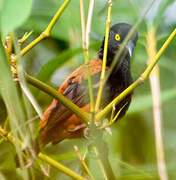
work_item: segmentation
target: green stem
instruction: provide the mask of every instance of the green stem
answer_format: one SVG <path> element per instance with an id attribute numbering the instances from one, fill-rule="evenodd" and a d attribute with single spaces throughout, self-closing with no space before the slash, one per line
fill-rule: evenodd
<path id="1" fill-rule="evenodd" d="M 100 112 L 96 115 L 96 120 L 99 121 L 104 117 L 111 111 L 113 104 L 116 104 L 120 102 L 125 97 L 130 93 L 138 86 L 145 81 L 148 77 L 150 73 L 158 61 L 161 56 L 165 51 L 168 46 L 176 35 L 176 28 L 170 35 L 158 52 L 146 69 L 138 79 L 126 89 L 118 96 L 113 100 Z"/>
<path id="2" fill-rule="evenodd" d="M 100 106 L 101 100 L 104 84 L 105 75 L 106 71 L 106 65 L 107 57 L 108 45 L 108 41 L 110 28 L 111 20 L 111 16 L 112 2 L 110 1 L 108 1 L 109 6 L 108 9 L 108 13 L 106 25 L 106 29 L 105 42 L 104 46 L 103 61 L 102 70 L 100 80 L 100 85 L 97 96 L 96 104 L 95 108 L 95 112 L 98 112 Z"/>
<path id="3" fill-rule="evenodd" d="M 73 178 L 77 180 L 85 180 L 85 178 L 84 178 L 71 170 L 68 168 L 64 166 L 58 162 L 44 154 L 40 152 L 38 155 L 39 158 L 56 168 Z M 8 141 L 15 146 L 14 139 L 14 137 L 8 132 L 1 128 L 0 129 L 0 136 L 4 138 L 2 139 L 4 139 Z M 23 142 L 19 141 L 19 143 L 21 146 L 21 147 L 23 146 Z"/>
<path id="4" fill-rule="evenodd" d="M 170 35 L 163 45 L 158 52 L 151 62 L 147 68 L 141 76 L 143 79 L 149 78 L 148 77 L 149 75 L 152 70 L 158 61 L 161 56 L 165 51 L 168 46 L 176 35 L 176 27 L 175 29 Z"/>
<path id="5" fill-rule="evenodd" d="M 94 106 L 95 102 L 94 104 L 94 98 L 92 85 L 91 74 L 89 63 L 88 49 L 87 51 L 86 49 L 86 51 L 84 51 L 85 57 L 85 63 L 87 67 L 87 71 L 88 81 L 89 92 L 90 102 L 90 111 L 93 115 L 94 111 Z M 91 119 L 92 121 L 93 116 L 92 114 Z"/>
<path id="6" fill-rule="evenodd" d="M 88 13 L 86 29 L 85 36 L 85 45 L 86 47 L 84 49 L 85 60 L 85 64 L 87 65 L 88 83 L 89 89 L 90 105 L 91 118 L 91 122 L 95 121 L 94 120 L 95 105 L 94 100 L 94 96 L 93 92 L 91 76 L 91 72 L 89 64 L 89 51 L 88 53 L 89 45 L 89 39 L 91 28 L 93 12 L 94 6 L 94 2 L 95 2 L 94 0 L 90 0 L 89 4 L 89 8 Z"/>
<path id="7" fill-rule="evenodd" d="M 115 176 L 110 163 L 109 161 L 108 154 L 108 147 L 107 142 L 106 144 L 103 140 L 99 139 L 100 140 L 102 141 L 97 142 L 95 146 L 93 146 L 93 149 L 97 157 L 97 160 L 99 165 L 104 177 L 104 179 L 109 180 L 107 179 L 111 180 L 115 180 Z"/>
<path id="8" fill-rule="evenodd" d="M 58 162 L 54 160 L 46 155 L 41 153 L 38 154 L 38 159 L 39 157 L 42 161 L 43 160 L 48 163 L 52 166 L 60 170 L 74 179 L 79 180 L 85 180 L 85 178 L 84 178 L 71 170 L 68 168 L 64 166 Z"/>
<path id="9" fill-rule="evenodd" d="M 31 84 L 41 90 L 45 92 L 50 95 L 56 99 L 65 106 L 69 109 L 74 113 L 86 123 L 90 120 L 89 119 L 90 115 L 77 106 L 61 94 L 56 91 L 55 89 L 40 81 L 26 74 L 26 78 L 27 82 Z"/>
<path id="10" fill-rule="evenodd" d="M 142 21 L 143 20 L 145 16 L 151 8 L 154 3 L 157 0 L 153 0 L 149 5 L 144 11 L 143 13 L 131 29 L 126 37 L 123 41 L 122 46 L 121 44 L 120 48 L 114 58 L 110 67 L 103 83 L 105 84 L 110 76 L 115 66 L 120 66 L 121 62 L 122 64 L 122 59 L 123 59 L 122 57 L 120 61 L 119 58 L 123 51 L 128 41 L 136 29 Z"/>
<path id="11" fill-rule="evenodd" d="M 61 15 L 63 11 L 64 11 L 68 4 L 69 4 L 70 0 L 65 0 L 65 1 L 57 12 L 52 19 L 50 23 L 47 28 L 46 28 L 44 32 L 43 32 L 34 40 L 24 48 L 21 50 L 20 55 L 21 56 L 23 56 L 25 54 L 36 45 L 42 40 L 45 38 L 50 36 L 51 31 L 53 28 L 55 24 Z M 18 55 L 16 55 L 12 60 L 12 62 L 16 62 L 16 61 L 18 57 Z"/>
<path id="12" fill-rule="evenodd" d="M 87 65 L 87 69 L 88 83 L 89 90 L 90 104 L 91 120 L 93 120 L 94 116 L 94 98 L 92 85 L 91 76 L 91 72 L 89 64 L 89 55 L 88 51 L 89 47 L 89 36 L 91 27 L 92 13 L 93 15 L 94 0 L 91 0 L 89 4 L 89 9 L 87 21 L 87 27 L 85 24 L 85 19 L 84 1 L 82 0 L 80 0 L 80 10 L 81 18 L 82 34 L 82 44 L 84 53 L 85 61 L 85 65 Z"/>

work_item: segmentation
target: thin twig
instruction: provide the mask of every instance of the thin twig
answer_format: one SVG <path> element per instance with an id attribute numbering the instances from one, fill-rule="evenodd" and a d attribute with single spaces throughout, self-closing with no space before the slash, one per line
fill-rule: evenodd
<path id="1" fill-rule="evenodd" d="M 85 178 L 84 178 L 73 171 L 65 166 L 64 166 L 58 162 L 46 155 L 42 153 L 39 153 L 38 155 L 38 159 L 39 158 L 44 161 L 48 163 L 52 166 L 60 170 L 66 174 L 74 179 L 79 180 L 85 180 Z"/>
<path id="2" fill-rule="evenodd" d="M 68 4 L 69 4 L 70 0 L 65 0 L 65 1 L 55 15 L 46 29 L 34 40 L 28 45 L 23 49 L 21 50 L 20 55 L 21 56 L 23 56 L 25 54 L 36 45 L 42 40 L 47 37 L 49 37 L 52 30 L 55 24 L 61 15 L 63 11 L 64 11 Z M 17 62 L 16 61 L 18 57 L 18 55 L 16 55 L 12 60 L 13 62 Z"/>
<path id="3" fill-rule="evenodd" d="M 100 127 L 102 128 L 100 129 L 105 128 L 112 126 L 112 125 L 116 120 L 118 117 L 120 113 L 127 104 L 126 102 L 122 107 L 115 115 L 116 116 L 112 115 L 115 113 L 115 105 L 113 105 L 112 110 L 111 118 L 109 122 L 109 123 L 104 126 Z"/>
<path id="4" fill-rule="evenodd" d="M 82 42 L 83 50 L 86 49 L 86 30 L 85 19 L 84 4 L 84 0 L 80 0 L 80 9 L 81 21 L 82 35 Z"/>
<path id="5" fill-rule="evenodd" d="M 74 146 L 74 148 L 79 158 L 79 159 L 81 162 L 86 171 L 91 178 L 91 180 L 95 180 L 94 176 L 93 176 L 88 167 L 86 163 L 82 157 L 77 146 Z"/>
<path id="6" fill-rule="evenodd" d="M 165 51 L 166 49 L 169 45 L 173 39 L 176 35 L 176 28 L 170 35 L 158 52 L 155 57 L 151 60 L 151 64 L 148 65 L 146 69 L 137 80 L 133 83 L 118 96 L 113 100 L 100 112 L 96 115 L 96 120 L 99 121 L 104 117 L 110 112 L 113 105 L 118 103 L 125 97 L 130 93 L 137 87 L 143 83 L 145 82 L 145 81 L 148 77 L 150 73 L 158 61 L 159 59 Z"/>
<path id="7" fill-rule="evenodd" d="M 18 40 L 18 42 L 20 45 L 24 43 L 29 37 L 33 32 L 33 31 L 28 32 L 30 33 L 27 32 L 24 34 L 22 38 Z"/>
<path id="8" fill-rule="evenodd" d="M 160 96 L 160 90 L 159 71 L 159 67 L 157 64 L 153 69 L 151 73 L 149 78 L 150 80 L 150 84 L 152 96 L 153 108 L 154 128 L 155 132 L 156 152 L 157 158 L 158 172 L 161 179 L 162 180 L 167 180 L 168 178 L 166 167 L 165 159 L 164 156 L 164 152 L 162 136 L 162 114 Z M 146 37 L 147 41 L 147 45 L 146 48 L 149 59 L 151 59 L 156 55 L 157 51 L 156 47 L 157 45 L 156 37 L 154 28 L 151 28 L 148 32 Z"/>
<path id="9" fill-rule="evenodd" d="M 102 70 L 100 80 L 100 85 L 97 96 L 95 108 L 95 112 L 98 112 L 100 106 L 102 94 L 104 85 L 103 81 L 105 80 L 106 66 L 107 57 L 108 45 L 108 41 L 110 28 L 111 20 L 111 14 L 112 4 L 112 0 L 109 0 L 108 3 L 108 12 L 106 24 L 106 29 L 105 42 L 104 46 L 103 61 Z"/>
<path id="10" fill-rule="evenodd" d="M 70 169 L 64 166 L 58 162 L 53 159 L 42 153 L 40 153 L 38 154 L 38 158 L 39 158 L 46 162 L 52 166 L 63 172 L 74 179 L 79 180 L 86 180 L 83 177 L 74 172 Z M 1 127 L 0 130 L 0 136 L 11 143 L 15 146 L 14 140 L 15 141 L 14 137 L 9 133 L 6 131 L 4 131 Z M 23 145 L 23 142 L 19 141 L 19 142 L 22 148 Z"/>
<path id="11" fill-rule="evenodd" d="M 86 32 L 85 33 L 83 28 L 83 36 L 86 36 L 84 37 L 83 38 L 83 47 L 85 59 L 85 63 L 87 66 L 88 82 L 89 90 L 90 104 L 91 120 L 93 123 L 94 119 L 94 98 L 92 85 L 91 76 L 91 72 L 89 64 L 89 51 L 88 53 L 89 47 L 89 39 L 91 28 L 92 20 L 94 5 L 94 0 L 90 0 L 89 7 L 88 15 L 87 20 L 86 28 Z M 82 28 L 85 23 L 83 18 L 84 14 L 84 9 L 82 9 L 81 12 L 82 14 L 81 16 Z M 82 5 L 79 7 L 84 8 L 84 6 Z M 79 2 L 83 4 L 83 1 L 81 1 Z"/>
<path id="12" fill-rule="evenodd" d="M 99 157 L 99 153 L 96 147 L 94 145 L 93 149 L 95 153 L 95 154 L 97 157 L 97 161 L 102 172 L 105 180 L 109 180 L 108 179 L 104 166 L 103 166 L 102 162 Z"/>
<path id="13" fill-rule="evenodd" d="M 9 116 L 7 116 L 5 121 L 4 124 L 3 129 L 6 131 L 8 129 L 9 121 Z"/>
<path id="14" fill-rule="evenodd" d="M 156 0 L 153 0 L 146 8 L 140 17 L 131 29 L 126 37 L 123 41 L 122 46 L 121 44 L 120 48 L 115 56 L 109 69 L 105 79 L 102 83 L 104 84 L 106 83 L 114 68 L 114 67 L 118 65 L 119 68 L 120 64 L 121 66 L 122 60 L 123 59 L 122 57 L 120 61 L 119 58 L 123 51 L 125 47 L 125 46 L 132 35 L 142 21 L 147 13 L 148 13 L 152 6 Z M 118 60 L 118 64 L 117 63 Z"/>
<path id="15" fill-rule="evenodd" d="M 87 22 L 86 31 L 85 30 L 84 10 L 84 7 L 83 0 L 80 0 L 80 7 L 81 17 L 82 31 L 82 35 L 83 47 L 85 59 L 85 63 L 87 66 L 88 81 L 89 89 L 90 104 L 91 106 L 90 110 L 91 114 L 91 119 L 90 117 L 91 123 L 90 122 L 91 127 L 90 128 L 91 130 L 94 129 L 95 124 L 94 123 L 95 110 L 93 90 L 92 86 L 91 77 L 91 72 L 89 64 L 89 55 L 88 51 L 89 47 L 89 37 L 91 29 L 92 18 L 94 5 L 94 0 L 90 0 L 89 7 Z M 106 178 L 107 180 L 107 177 L 106 172 L 103 166 L 105 166 L 107 165 L 103 163 L 107 163 L 109 168 L 110 169 L 105 169 L 109 172 L 107 172 L 111 177 L 114 177 L 114 175 L 112 171 L 109 170 L 113 170 L 112 169 L 108 160 L 108 156 L 106 162 L 102 161 L 101 162 L 102 158 L 101 157 L 98 161 L 102 170 L 102 171 Z M 105 74 L 106 66 L 106 62 L 104 62 L 103 71 L 103 75 Z M 107 23 L 111 24 L 109 18 Z M 108 34 L 109 36 L 109 32 L 107 32 Z M 109 14 L 111 13 L 109 12 L 108 12 Z M 111 12 L 111 7 L 110 10 Z M 111 6 L 112 8 L 112 5 Z M 107 38 L 108 40 L 108 37 Z M 101 97 L 101 94 L 100 95 Z M 97 152 L 98 154 L 98 151 Z"/>
<path id="16" fill-rule="evenodd" d="M 6 37 L 6 45 L 4 45 L 6 54 L 8 59 L 9 61 L 10 59 L 10 57 L 12 52 L 13 46 L 12 48 L 13 42 L 12 34 L 10 34 L 10 35 Z"/>
<path id="17" fill-rule="evenodd" d="M 89 40 L 91 29 L 92 20 L 94 5 L 94 0 L 90 0 L 89 7 L 88 15 L 86 27 L 86 35 L 85 40 L 86 38 L 86 48 L 88 51 L 89 47 Z"/>

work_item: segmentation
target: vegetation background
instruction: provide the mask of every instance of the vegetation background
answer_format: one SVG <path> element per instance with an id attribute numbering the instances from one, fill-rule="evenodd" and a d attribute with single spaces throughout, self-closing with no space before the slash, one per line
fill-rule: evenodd
<path id="1" fill-rule="evenodd" d="M 112 136 L 105 132 L 103 136 L 109 147 L 109 157 L 112 167 L 117 179 L 131 180 L 142 179 L 159 179 L 157 170 L 152 103 L 152 99 L 149 81 L 148 81 L 134 91 L 133 100 L 126 116 L 111 127 L 112 131 Z M 52 30 L 51 36 L 41 42 L 22 58 L 22 64 L 26 72 L 57 89 L 68 75 L 76 68 L 84 63 L 84 57 L 82 49 L 81 30 L 80 9 L 79 0 L 72 0 Z M 34 31 L 25 42 L 22 46 L 23 48 L 43 32 L 63 2 L 63 0 L 24 0 L 0 0 L 0 17 L 1 39 L 10 32 L 14 30 L 19 40 L 26 32 Z M 169 46 L 167 50 L 162 56 L 159 62 L 162 110 L 163 122 L 162 121 L 164 150 L 168 176 L 168 179 L 176 179 L 176 143 L 175 139 L 176 133 L 176 125 L 175 121 L 176 115 L 176 58 L 176 39 Z M 159 0 L 152 6 L 140 25 L 138 27 L 139 38 L 131 64 L 131 71 L 134 79 L 137 79 L 144 70 L 149 58 L 146 51 L 146 36 L 152 26 L 156 31 L 157 48 L 158 50 L 175 27 L 176 23 L 176 2 L 172 0 Z M 14 157 L 16 152 L 14 147 L 7 141 L 0 137 L 0 179 L 24 179 L 24 177 L 31 179 L 62 179 L 66 180 L 71 178 L 51 166 L 48 178 L 38 165 L 27 169 L 27 176 L 24 175 L 23 170 L 15 167 Z M 54 146 L 49 145 L 43 150 L 46 154 L 70 168 L 75 172 L 82 173 L 83 169 L 81 164 L 74 150 L 73 145 L 77 145 L 81 153 L 85 152 L 86 140 L 82 139 L 75 140 L 66 140 Z M 150 0 L 114 0 L 112 8 L 112 24 L 123 22 L 131 24 L 135 24 L 148 4 L 150 4 Z M 96 0 L 92 22 L 92 28 L 90 36 L 90 55 L 91 59 L 96 57 L 98 51 L 105 32 L 106 19 L 108 6 L 106 1 Z M 23 110 L 26 121 L 22 120 L 22 124 L 18 124 L 19 127 L 24 126 L 29 130 L 22 129 L 25 138 L 33 136 L 37 136 L 39 124 L 39 118 L 27 99 L 25 97 Z M 41 108 L 44 111 L 50 103 L 52 98 L 48 95 L 29 85 L 30 89 Z M 3 127 L 8 114 L 4 103 L 3 92 L 6 91 L 11 92 L 15 97 L 14 89 L 9 85 L 6 90 L 1 88 L 0 105 L 0 126 Z M 90 169 L 97 179 L 101 179 L 101 173 L 93 155 L 89 163 Z M 0 70 L 0 76 L 8 79 L 5 70 Z M 12 106 L 16 106 L 16 101 L 13 99 L 6 99 Z M 46 163 L 38 160 L 37 164 L 44 164 L 44 168 L 47 169 Z M 89 2 L 85 1 L 86 14 L 87 14 Z M 14 128 L 9 130 L 13 132 Z"/>

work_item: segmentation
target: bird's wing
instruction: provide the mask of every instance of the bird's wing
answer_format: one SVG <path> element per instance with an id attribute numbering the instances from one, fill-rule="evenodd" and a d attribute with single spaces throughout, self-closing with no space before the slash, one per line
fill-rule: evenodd
<path id="1" fill-rule="evenodd" d="M 55 142 L 60 140 L 63 135 L 57 135 L 62 132 L 63 134 L 65 128 L 73 129 L 77 126 L 78 126 L 84 123 L 77 117 L 67 108 L 56 100 L 52 100 L 54 101 L 52 103 L 44 113 L 44 117 L 41 121 L 40 133 L 42 141 L 46 144 L 50 141 Z M 86 65 L 82 65 L 69 76 L 60 87 L 59 92 L 75 104 L 80 107 L 87 111 L 89 111 L 89 96 L 87 80 L 88 79 L 87 72 L 87 67 Z M 102 61 L 93 60 L 91 61 L 90 62 L 90 68 L 93 85 L 93 89 L 98 89 L 99 85 L 99 80 L 101 72 L 102 66 Z M 62 139 L 65 138 L 67 137 L 62 137 Z"/>

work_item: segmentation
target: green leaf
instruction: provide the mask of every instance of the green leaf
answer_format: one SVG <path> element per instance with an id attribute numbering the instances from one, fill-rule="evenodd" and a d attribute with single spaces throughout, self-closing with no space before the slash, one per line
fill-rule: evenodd
<path id="1" fill-rule="evenodd" d="M 77 55 L 83 52 L 83 50 L 81 46 L 80 48 L 72 49 L 70 49 L 64 52 L 56 57 L 52 59 L 47 63 L 43 66 L 41 70 L 37 76 L 38 79 L 44 82 L 48 81 L 56 70 L 60 67 L 65 63 L 67 62 L 76 55 Z M 90 44 L 90 48 L 94 48 L 98 46 L 99 46 L 100 42 L 96 43 L 95 43 L 91 45 Z"/>
<path id="2" fill-rule="evenodd" d="M 25 118 L 24 112 L 22 106 L 17 88 L 12 78 L 12 73 L 11 75 L 10 69 L 7 58 L 6 59 L 5 51 L 4 51 L 1 39 L 0 37 L 0 65 L 1 69 L 0 74 L 0 92 L 6 106 L 8 114 L 10 121 L 9 121 L 11 129 L 12 134 L 15 138 L 17 140 L 13 141 L 15 142 L 16 151 L 18 155 L 20 160 L 23 161 L 22 154 L 19 141 L 18 142 L 18 138 L 24 139 L 23 138 L 25 137 L 26 133 L 26 132 L 22 130 L 25 128 L 20 127 L 19 129 L 19 125 L 22 125 Z M 25 179 L 29 179 L 26 177 L 28 177 L 27 170 L 25 170 L 23 174 Z"/>
<path id="3" fill-rule="evenodd" d="M 4 0 L 2 5 L 1 20 L 1 31 L 3 35 L 4 36 L 11 32 L 16 28 L 22 24 L 27 19 L 30 14 L 30 12 L 32 4 L 32 0 Z"/>
<path id="4" fill-rule="evenodd" d="M 83 50 L 80 46 L 79 48 L 71 49 L 67 50 L 61 54 L 52 59 L 42 67 L 40 71 L 37 76 L 37 80 L 38 79 L 42 81 L 45 82 L 49 81 L 55 71 L 72 58 L 77 55 L 83 52 Z M 96 42 L 96 43 L 90 45 L 90 48 L 97 48 L 95 47 L 100 46 L 100 42 Z M 33 87 L 32 86 L 31 91 L 34 93 L 32 94 L 38 95 L 36 94 L 40 91 L 39 90 Z"/>
<path id="5" fill-rule="evenodd" d="M 43 66 L 37 77 L 37 79 L 39 79 L 44 82 L 48 81 L 54 72 L 65 63 L 70 60 L 70 59 L 76 55 L 80 54 L 82 52 L 82 48 L 79 48 L 71 50 L 70 49 L 66 51 L 52 59 L 47 63 Z"/>

